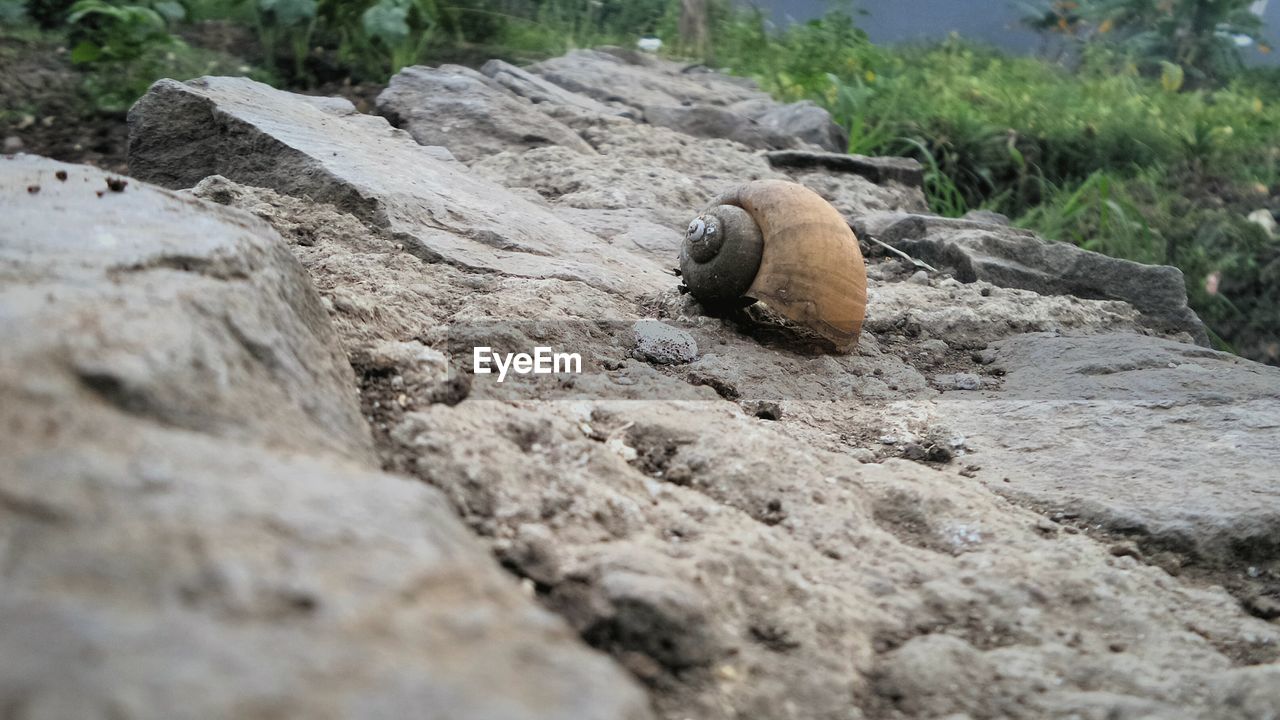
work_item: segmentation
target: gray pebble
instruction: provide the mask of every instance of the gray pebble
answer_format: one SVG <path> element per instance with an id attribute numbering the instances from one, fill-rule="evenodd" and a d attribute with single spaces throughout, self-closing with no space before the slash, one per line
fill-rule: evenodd
<path id="1" fill-rule="evenodd" d="M 938 384 L 945 389 L 962 390 L 969 391 L 982 389 L 982 381 L 980 377 L 971 373 L 958 373 L 951 375 L 941 375 L 937 377 Z"/>
<path id="2" fill-rule="evenodd" d="M 645 320 L 637 321 L 633 326 L 635 345 L 633 353 L 636 358 L 657 364 L 666 365 L 687 363 L 696 359 L 698 350 L 696 341 L 691 334 L 683 330 L 655 320 Z"/>
<path id="3" fill-rule="evenodd" d="M 865 448 L 856 448 L 850 452 L 851 457 L 861 463 L 866 464 L 877 463 L 877 456 L 872 450 Z"/>

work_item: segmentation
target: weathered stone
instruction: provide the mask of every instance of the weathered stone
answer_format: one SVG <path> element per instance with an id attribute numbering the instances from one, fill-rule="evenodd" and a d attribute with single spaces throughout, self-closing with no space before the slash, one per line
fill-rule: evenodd
<path id="1" fill-rule="evenodd" d="M 371 458 L 371 441 L 354 393 L 351 370 L 306 273 L 266 224 L 252 217 L 132 181 L 111 191 L 113 176 L 88 167 L 63 164 L 31 156 L 0 158 L 0 200 L 5 220 L 0 229 L 0 279 L 4 284 L 4 343 L 0 343 L 0 368 L 31 384 L 30 391 L 68 405 L 84 394 L 134 417 L 177 428 L 305 451 L 323 449 L 357 459 Z"/>
<path id="2" fill-rule="evenodd" d="M 6 559 L 0 600 L 0 705 L 17 717 L 238 718 L 249 716 L 408 717 L 430 711 L 456 718 L 641 720 L 650 716 L 643 696 L 615 665 L 583 648 L 566 624 L 529 601 L 468 534 L 435 489 L 367 469 L 368 432 L 357 412 L 350 373 L 318 297 L 276 233 L 249 215 L 133 181 L 123 184 L 94 169 L 20 156 L 0 160 L 0 334 L 0 458 L 0 543 Z"/>
<path id="3" fill-rule="evenodd" d="M 799 150 L 780 150 L 764 154 L 774 168 L 801 169 L 821 168 L 830 171 L 860 175 L 877 184 L 885 184 L 892 181 L 914 188 L 923 188 L 923 169 L 919 162 L 911 158 L 883 157 L 869 157 L 860 155 L 839 153 L 827 153 Z"/>
<path id="4" fill-rule="evenodd" d="M 635 344 L 634 353 L 638 358 L 661 365 L 682 364 L 691 362 L 696 359 L 698 350 L 696 341 L 691 334 L 686 331 L 655 320 L 642 320 L 634 324 L 633 329 Z"/>
<path id="5" fill-rule="evenodd" d="M 848 137 L 824 109 L 808 101 L 779 105 L 757 89 L 751 81 L 700 68 L 691 68 L 642 54 L 617 49 L 608 51 L 578 51 L 531 66 L 531 70 L 564 89 L 602 101 L 627 105 L 641 111 L 648 122 L 700 137 L 732 139 L 754 148 L 788 148 L 800 141 L 829 150 L 844 150 Z M 508 81 L 529 88 L 530 82 L 522 79 Z M 549 92 L 530 89 L 530 94 L 552 96 Z M 494 76 L 501 70 L 494 66 Z"/>
<path id="6" fill-rule="evenodd" d="M 1192 345 L 1131 333 L 1080 337 L 1035 334 L 1018 336 L 995 343 L 995 366 L 1005 373 L 1000 391 L 979 403 L 951 396 L 940 412 L 953 415 L 983 452 L 984 475 L 1000 490 L 1028 499 L 1040 507 L 1071 510 L 1087 522 L 1138 539 L 1147 550 L 1173 550 L 1208 566 L 1267 563 L 1280 543 L 1280 515 L 1274 469 L 1260 460 L 1274 452 L 1280 419 L 1280 370 Z"/>
<path id="7" fill-rule="evenodd" d="M 796 139 L 836 153 L 844 153 L 848 148 L 848 135 L 846 130 L 834 122 L 829 112 L 808 100 L 773 107 L 753 118 L 762 127 L 779 136 Z"/>
<path id="8" fill-rule="evenodd" d="M 717 106 L 728 106 L 748 99 L 768 99 L 767 95 L 742 80 L 713 72 L 687 72 L 687 66 L 637 53 L 612 53 L 595 50 L 575 50 L 563 56 L 540 62 L 530 67 L 530 71 L 570 91 L 586 95 L 602 102 L 618 102 L 640 110 L 650 106 L 679 106 L 687 103 Z"/>
<path id="9" fill-rule="evenodd" d="M 881 335 L 904 334 L 912 337 L 909 344 L 913 351 L 929 352 L 931 339 L 943 340 L 954 352 L 984 349 L 989 343 L 1017 334 L 1032 332 L 1069 332 L 1073 333 L 1138 332 L 1142 330 L 1140 315 L 1131 305 L 1117 301 L 1083 300 L 1068 296 L 1042 296 L 1027 290 L 1000 290 L 998 294 L 982 294 L 991 287 L 985 283 L 945 285 L 946 281 L 922 285 L 909 281 L 915 274 L 907 273 L 895 281 L 888 281 L 878 266 L 872 265 L 865 328 Z"/>
<path id="10" fill-rule="evenodd" d="M 385 119 L 358 114 L 348 102 L 335 98 L 315 98 L 284 92 L 244 78 L 206 77 L 184 83 L 162 79 L 130 110 L 130 167 L 134 176 L 169 187 L 189 187 L 214 174 L 331 204 L 394 236 L 414 255 L 473 269 L 521 276 L 566 278 L 621 292 L 646 270 L 626 260 L 627 252 L 600 245 L 594 237 L 555 218 L 550 212 L 469 173 L 465 167 L 412 140 L 407 133 L 391 128 Z"/>
<path id="11" fill-rule="evenodd" d="M 989 210 L 977 209 L 966 212 L 961 219 L 974 222 L 994 225 L 1011 226 L 1012 223 L 1008 217 L 1000 213 Z"/>
<path id="12" fill-rule="evenodd" d="M 480 68 L 480 72 L 511 92 L 530 101 L 536 105 L 567 107 L 595 114 L 638 117 L 639 113 L 633 109 L 625 109 L 604 104 L 582 94 L 571 92 L 541 77 L 501 60 L 493 59 L 488 61 Z"/>
<path id="13" fill-rule="evenodd" d="M 937 384 L 945 389 L 964 391 L 972 391 L 981 389 L 983 385 L 982 379 L 978 376 L 972 373 L 957 373 L 953 374 L 939 375 L 936 379 Z"/>
<path id="14" fill-rule="evenodd" d="M 516 150 L 555 145 L 593 156 L 596 152 L 571 129 L 541 112 L 533 105 L 492 86 L 490 79 L 471 69 L 453 65 L 444 65 L 437 68 L 418 66 L 405 68 L 392 77 L 387 87 L 377 98 L 378 112 L 389 119 L 393 125 L 407 130 L 419 144 L 446 146 L 454 156 L 466 163 L 505 150 Z"/>
<path id="15" fill-rule="evenodd" d="M 808 187 L 816 192 L 847 217 L 857 217 L 870 213 L 887 211 L 891 208 L 898 208 L 897 212 L 927 212 L 927 205 L 922 188 L 895 183 L 878 184 L 860 175 L 849 173 L 834 173 L 824 170 L 809 171 L 795 170 L 790 173 L 791 179 Z"/>
<path id="16" fill-rule="evenodd" d="M 1183 274 L 1175 267 L 1146 265 L 1087 251 L 1072 244 L 1043 239 L 1031 232 L 992 224 L 919 215 L 887 213 L 854 218 L 853 225 L 859 236 L 870 235 L 932 265 L 954 268 L 956 278 L 963 282 L 983 280 L 999 286 L 1029 289 L 1045 295 L 1064 294 L 1084 298 L 1106 298 L 1124 300 L 1140 310 L 1155 328 L 1166 331 L 1187 333 L 1199 345 L 1209 344 L 1205 326 L 1188 306 Z"/>
<path id="17" fill-rule="evenodd" d="M 652 124 L 676 130 L 696 137 L 729 139 L 755 149 L 772 149 L 794 145 L 794 140 L 786 135 L 772 130 L 746 117 L 721 107 L 705 105 L 651 106 L 644 107 L 644 119 Z"/>

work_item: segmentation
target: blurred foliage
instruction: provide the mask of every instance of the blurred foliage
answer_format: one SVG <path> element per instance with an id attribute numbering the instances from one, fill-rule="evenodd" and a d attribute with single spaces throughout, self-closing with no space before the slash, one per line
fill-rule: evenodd
<path id="1" fill-rule="evenodd" d="M 25 4 L 17 0 L 0 0 L 0 24 L 5 26 L 16 25 L 23 22 L 27 19 Z"/>
<path id="2" fill-rule="evenodd" d="M 66 33 L 77 61 L 88 64 L 143 60 L 157 50 L 185 52 L 178 36 L 195 23 L 223 22 L 251 29 L 257 45 L 244 49 L 246 58 L 291 87 L 307 87 L 342 79 L 381 82 L 402 67 L 473 50 L 518 59 L 544 58 L 570 49 L 609 43 L 633 44 L 638 37 L 674 29 L 678 3 L 671 0 L 77 0 L 0 0 L 0 21 L 17 24 L 24 17 L 44 29 Z"/>
<path id="3" fill-rule="evenodd" d="M 1177 73 L 1191 75 L 1197 83 L 1219 83 L 1243 69 L 1240 53 L 1241 40 L 1255 44 L 1264 52 L 1271 52 L 1260 34 L 1263 25 L 1261 19 L 1249 10 L 1254 0 L 1041 0 L 1021 3 L 1026 12 L 1024 23 L 1039 32 L 1079 43 L 1103 45 L 1122 54 L 1152 74 L 1175 68 Z"/>
<path id="4" fill-rule="evenodd" d="M 74 62 L 81 63 L 135 61 L 152 49 L 178 42 L 168 31 L 168 23 L 182 20 L 186 12 L 180 4 L 167 1 L 154 4 L 111 4 L 102 0 L 79 0 L 69 10 L 66 22 L 69 28 L 69 39 L 72 45 L 71 58 Z"/>

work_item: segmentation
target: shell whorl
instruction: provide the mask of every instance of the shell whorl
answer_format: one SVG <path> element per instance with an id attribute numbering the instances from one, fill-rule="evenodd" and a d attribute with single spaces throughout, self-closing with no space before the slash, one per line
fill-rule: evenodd
<path id="1" fill-rule="evenodd" d="M 746 210 L 732 205 L 712 206 L 691 222 L 682 245 L 680 261 L 682 275 L 694 296 L 704 302 L 714 303 L 734 300 L 743 297 L 755 278 L 763 255 L 763 236 L 759 227 Z"/>

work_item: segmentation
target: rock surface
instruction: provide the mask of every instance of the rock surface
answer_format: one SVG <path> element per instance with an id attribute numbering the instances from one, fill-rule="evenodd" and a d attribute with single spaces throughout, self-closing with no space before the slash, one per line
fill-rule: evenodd
<path id="1" fill-rule="evenodd" d="M 731 139 L 755 148 L 787 148 L 799 143 L 830 151 L 844 151 L 847 146 L 847 135 L 826 110 L 807 101 L 780 106 L 748 81 L 642 54 L 583 50 L 539 63 L 530 70 L 551 83 L 595 100 L 628 106 L 650 123 L 678 130 L 698 137 Z"/>
<path id="2" fill-rule="evenodd" d="M 636 113 L 599 102 L 587 96 L 569 91 L 528 71 L 501 60 L 494 59 L 485 63 L 480 69 L 482 73 L 517 96 L 524 98 L 535 104 L 546 104 L 552 106 L 567 106 L 579 110 L 598 114 L 637 117 Z"/>
<path id="3" fill-rule="evenodd" d="M 1203 324 L 1188 306 L 1183 274 L 1175 267 L 1145 265 L 1084 250 L 1073 245 L 1045 240 L 1028 231 L 1011 228 L 1005 224 L 939 218 L 930 216 L 887 213 L 859 218 L 854 227 L 859 234 L 869 234 L 931 264 L 952 268 L 957 278 L 965 282 L 984 280 L 1000 286 L 1028 289 L 1043 294 L 1060 294 L 1086 298 L 1108 298 L 1124 300 L 1143 312 L 1157 330 L 1186 333 L 1198 344 L 1208 346 L 1208 336 Z"/>
<path id="4" fill-rule="evenodd" d="M 3 369 L 35 395 L 69 405 L 87 395 L 136 418 L 192 431 L 301 451 L 329 451 L 360 461 L 373 457 L 369 430 L 360 414 L 349 365 L 311 281 L 267 225 L 253 218 L 82 167 L 19 156 L 0 160 L 5 218 L 0 256 L 4 293 Z"/>
<path id="5" fill-rule="evenodd" d="M 0 704 L 11 717 L 236 718 L 250 716 L 409 717 L 427 708 L 457 718 L 643 718 L 649 715 L 640 691 L 604 659 L 582 649 L 562 622 L 529 601 L 486 555 L 435 490 L 370 469 L 369 431 L 359 411 L 352 375 L 317 293 L 276 233 L 251 216 L 131 181 L 123 186 L 96 170 L 22 156 L 0 160 L 0 308 L 0 419 L 6 430 L 0 440 L 0 544 L 4 557 L 0 605 Z"/>
<path id="6" fill-rule="evenodd" d="M 336 661 L 331 693 L 356 686 L 337 715 L 404 715 L 400 698 L 435 699 L 416 682 L 471 689 L 470 676 L 429 664 L 433 647 L 503 653 L 486 699 L 525 707 L 533 687 L 589 689 L 578 717 L 627 717 L 640 711 L 619 667 L 641 684 L 658 718 L 1268 718 L 1275 708 L 1280 626 L 1267 620 L 1280 595 L 1280 537 L 1273 513 L 1280 490 L 1266 480 L 1280 417 L 1275 370 L 1174 341 L 1188 329 L 1151 322 L 1182 313 L 1184 296 L 1127 301 L 1078 286 L 1040 294 L 996 272 L 987 279 L 921 268 L 894 256 L 870 255 L 868 322 L 853 354 L 817 355 L 759 307 L 715 319 L 679 290 L 670 272 L 687 219 L 710 198 L 749 178 L 793 178 L 825 196 L 861 230 L 925 210 L 920 189 L 882 160 L 777 164 L 739 142 L 695 137 L 617 114 L 616 107 L 697 104 L 760 115 L 772 101 L 724 76 L 615 50 L 574 53 L 524 72 L 493 64 L 485 77 L 582 138 L 596 154 L 520 141 L 462 164 L 337 105 L 220 80 L 160 85 L 133 112 L 141 170 L 271 224 L 310 275 L 354 372 L 380 466 L 419 485 L 355 466 L 315 485 L 285 484 L 298 498 L 228 494 L 235 518 L 272 517 L 269 559 L 306 549 L 342 588 L 303 621 L 263 613 L 237 626 L 250 650 L 302 625 L 311 651 L 358 627 L 395 623 L 376 646 L 331 645 L 380 659 L 357 672 Z M 448 517 L 408 523 L 402 493 L 433 499 L 432 487 L 557 621 L 529 608 L 476 557 L 452 580 L 402 586 L 443 562 L 430 544 L 379 550 L 451 527 Z M 510 383 L 466 371 L 471 340 L 493 336 L 513 350 L 535 344 L 584 354 L 584 373 L 548 383 Z M 425 650 L 399 618 L 497 603 L 513 630 L 480 638 L 522 644 L 546 627 L 541 646 L 469 644 L 450 634 Z M 1060 251 L 1004 224 L 917 219 L 926 229 L 901 238 L 987 233 L 993 243 L 1028 244 L 1056 262 Z M 660 325 L 698 349 L 667 365 L 636 358 L 637 329 Z M 339 527 L 355 539 L 314 547 L 302 530 L 279 533 L 278 513 L 297 508 L 306 529 Z M 38 514 L 66 495 L 0 495 L 0 508 Z M 472 241 L 472 226 L 519 238 L 542 255 Z M 374 707 L 355 680 L 373 676 L 405 691 Z M 348 579 L 346 558 L 376 557 L 372 587 Z M 176 152 L 201 127 L 197 170 L 183 171 Z M 569 273 L 532 272 L 511 254 L 578 266 Z M 564 639 L 563 624 L 614 661 L 612 668 Z M 232 453 L 208 471 L 249 486 Z M 283 674 L 329 656 L 319 651 L 279 659 Z M 1 623 L 0 643 L 26 648 L 38 641 Z M 189 662 L 213 663 L 232 651 L 204 643 Z M 24 565 L 23 587 L 36 587 L 46 559 Z M 432 225 L 403 209 L 417 203 L 439 207 Z M 234 678 L 198 686 L 217 701 Z M 191 576 L 154 560 L 166 583 Z M 477 704 L 459 717 L 511 716 Z M 437 252 L 411 252 L 417 232 L 430 239 Z M 327 614 L 335 602 L 379 613 Z M 371 180 L 379 162 L 391 163 L 390 179 Z M 122 510 L 166 501 L 154 493 Z M 161 538 L 152 551 L 188 546 Z M 120 439 L 121 457 L 143 456 Z M 369 147 L 374 161 L 345 155 Z M 333 505 L 305 499 L 329 491 Z M 245 543 L 204 544 L 237 552 Z"/>
<path id="7" fill-rule="evenodd" d="M 892 181 L 900 183 L 908 187 L 923 188 L 923 168 L 918 161 L 908 158 L 867 157 L 861 155 L 837 153 L 787 150 L 766 153 L 767 160 L 774 168 L 803 169 L 814 169 L 857 174 L 876 184 L 886 184 Z"/>
<path id="8" fill-rule="evenodd" d="M 761 114 L 752 118 L 766 130 L 784 136 L 790 136 L 825 150 L 841 153 L 848 149 L 848 135 L 845 129 L 836 124 L 828 112 L 810 101 L 801 101 L 794 103 L 770 108 Z"/>
<path id="9" fill-rule="evenodd" d="M 1137 537 L 1147 553 L 1172 552 L 1208 564 L 1248 566 L 1271 558 L 1280 537 L 1280 506 L 1263 501 L 1277 492 L 1275 469 L 1257 461 L 1275 451 L 1280 433 L 1280 369 L 1249 362 L 1234 356 L 1167 340 L 1114 333 L 1085 339 L 1029 333 L 994 343 L 993 366 L 1005 373 L 1001 391 L 979 401 L 947 395 L 939 408 L 953 425 L 972 427 L 971 439 L 984 448 L 984 472 L 1011 478 L 1002 488 L 1048 510 L 1121 535 Z M 1133 452 L 1145 446 L 1160 449 L 1152 454 Z"/>
<path id="10" fill-rule="evenodd" d="M 599 50 L 575 50 L 563 56 L 538 63 L 528 68 L 531 72 L 569 91 L 587 96 L 602 102 L 618 102 L 639 110 L 652 106 L 703 105 L 725 107 L 748 100 L 770 100 L 768 95 L 758 90 L 750 81 L 683 65 L 645 54 Z"/>
<path id="11" fill-rule="evenodd" d="M 560 146 L 589 155 L 595 154 L 591 147 L 568 127 L 538 111 L 531 103 L 512 98 L 505 90 L 491 86 L 491 80 L 477 71 L 455 65 L 446 65 L 439 68 L 410 67 L 396 74 L 377 100 L 378 111 L 396 126 L 407 130 L 419 144 L 447 146 L 458 159 L 467 162 L 504 150 L 541 146 Z"/>
<path id="12" fill-rule="evenodd" d="M 611 250 L 598 248 L 592 236 L 560 220 L 543 209 L 469 173 L 444 150 L 417 145 L 407 133 L 391 128 L 384 119 L 357 113 L 348 101 L 335 98 L 316 98 L 279 91 L 245 78 L 203 78 L 183 83 L 162 79 L 130 111 L 130 170 L 135 177 L 170 188 L 186 188 L 213 174 L 332 204 L 394 234 L 409 252 L 433 262 L 446 262 L 476 270 L 576 280 L 619 291 L 634 274 L 623 257 L 608 258 Z"/>
<path id="13" fill-rule="evenodd" d="M 771 149 L 788 147 L 795 143 L 796 134 L 787 134 L 765 127 L 749 118 L 724 108 L 705 105 L 682 106 L 650 105 L 645 108 L 644 117 L 650 124 L 671 129 L 689 135 L 705 138 L 721 138 L 735 141 L 755 149 Z"/>

